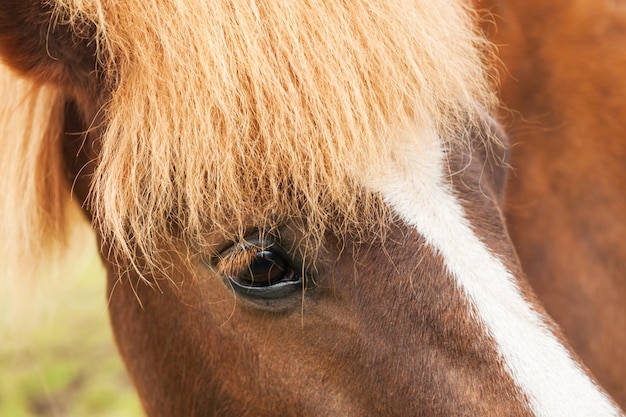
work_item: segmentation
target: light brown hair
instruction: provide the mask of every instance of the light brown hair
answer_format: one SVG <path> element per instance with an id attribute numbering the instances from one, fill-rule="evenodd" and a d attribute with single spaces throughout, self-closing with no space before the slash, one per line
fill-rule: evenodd
<path id="1" fill-rule="evenodd" d="M 158 244 L 176 234 L 192 244 L 202 246 L 206 230 L 220 230 L 236 239 L 250 224 L 270 228 L 292 215 L 301 218 L 318 238 L 329 227 L 343 230 L 368 221 L 367 214 L 377 213 L 378 197 L 367 192 L 354 179 L 380 172 L 408 131 L 417 142 L 422 129 L 436 130 L 443 141 L 456 140 L 473 124 L 481 123 L 475 109 L 491 107 L 493 100 L 484 59 L 489 48 L 463 2 L 457 0 L 305 1 L 211 1 L 189 0 L 103 2 L 96 0 L 60 0 L 55 3 L 53 24 L 70 24 L 80 36 L 85 27 L 95 28 L 98 60 L 109 80 L 110 92 L 101 110 L 104 123 L 101 152 L 92 185 L 91 207 L 99 229 L 122 254 L 132 259 L 138 249 L 150 259 Z M 12 121 L 2 126 L 2 145 L 15 151 L 2 154 L 2 186 L 5 191 L 3 228 L 12 236 L 38 236 L 28 244 L 46 242 L 41 233 L 56 233 L 63 219 L 63 194 L 68 184 L 57 174 L 60 157 L 54 149 L 60 116 L 58 94 L 51 88 L 23 84 L 18 88 L 31 93 L 18 109 L 4 106 L 1 117 Z"/>

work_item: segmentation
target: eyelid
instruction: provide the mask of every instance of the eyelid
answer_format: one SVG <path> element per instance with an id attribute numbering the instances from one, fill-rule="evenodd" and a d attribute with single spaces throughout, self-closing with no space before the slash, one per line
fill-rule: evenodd
<path id="1" fill-rule="evenodd" d="M 289 259 L 289 256 L 273 241 L 267 239 L 251 238 L 244 241 L 234 244 L 213 258 L 211 263 L 213 268 L 220 274 L 227 276 L 241 270 L 244 266 L 248 264 L 259 251 L 268 250 L 270 249 L 284 258 Z"/>
<path id="2" fill-rule="evenodd" d="M 222 243 L 216 250 L 212 250 L 210 254 L 204 254 L 201 256 L 201 260 L 204 265 L 212 269 L 217 269 L 220 262 L 227 257 L 238 251 L 245 250 L 250 250 L 273 247 L 275 243 L 269 239 L 260 239 L 255 236 L 238 242 Z M 257 233 L 250 233 L 254 235 Z"/>
<path id="3" fill-rule="evenodd" d="M 239 272 L 245 269 L 254 259 L 254 258 L 260 249 L 254 246 L 241 248 L 239 251 L 236 247 L 232 252 L 220 256 L 216 266 L 216 270 L 219 274 L 227 277 L 236 275 Z"/>

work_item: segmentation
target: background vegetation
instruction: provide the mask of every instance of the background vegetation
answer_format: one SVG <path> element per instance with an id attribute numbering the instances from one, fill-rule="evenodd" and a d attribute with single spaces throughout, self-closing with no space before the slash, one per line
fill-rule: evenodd
<path id="1" fill-rule="evenodd" d="M 81 249 L 74 260 L 70 259 L 69 272 L 58 279 L 51 280 L 41 275 L 33 285 L 33 295 L 16 300 L 9 300 L 9 291 L 0 291 L 0 312 L 5 320 L 0 321 L 0 417 L 32 417 L 36 416 L 71 417 L 134 417 L 143 415 L 138 400 L 115 348 L 107 316 L 104 271 L 92 246 L 85 250 Z"/>

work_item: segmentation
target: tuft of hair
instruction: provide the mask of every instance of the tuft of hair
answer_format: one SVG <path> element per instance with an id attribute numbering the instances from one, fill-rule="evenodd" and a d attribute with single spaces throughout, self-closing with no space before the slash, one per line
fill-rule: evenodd
<path id="1" fill-rule="evenodd" d="M 491 109 L 494 100 L 486 65 L 490 48 L 479 32 L 473 12 L 460 0 L 234 1 L 179 0 L 106 2 L 97 0 L 57 0 L 54 21 L 74 26 L 77 31 L 87 26 L 96 28 L 99 60 L 109 79 L 110 92 L 101 112 L 104 118 L 101 154 L 93 180 L 90 206 L 98 227 L 117 253 L 132 260 L 139 254 L 150 262 L 158 258 L 160 245 L 180 239 L 201 251 L 210 246 L 209 232 L 218 231 L 231 239 L 239 239 L 253 226 L 268 230 L 293 217 L 303 221 L 316 242 L 328 231 L 362 230 L 364 225 L 382 221 L 380 198 L 364 189 L 357 179 L 380 172 L 409 134 L 419 145 L 421 131 L 434 129 L 444 141 L 460 140 L 468 129 L 482 122 L 475 109 Z M 42 150 L 52 139 L 31 138 L 20 143 L 35 150 L 22 149 L 10 160 L 11 189 L 24 191 L 25 198 L 15 235 L 42 236 L 44 230 L 58 227 L 61 211 L 56 204 L 62 197 L 45 194 L 49 173 L 40 171 L 59 162 Z M 32 115 L 55 120 L 56 115 Z M 52 91 L 44 96 L 54 101 Z"/>
<path id="2" fill-rule="evenodd" d="M 0 89 L 2 96 L 0 103 L 0 191 L 2 189 L 0 231 L 3 240 L 0 246 L 2 261 L 1 276 L 33 275 L 38 259 L 49 258 L 59 253 L 59 238 L 65 236 L 66 205 L 69 197 L 67 182 L 64 173 L 59 141 L 62 124 L 63 102 L 59 92 L 52 87 L 38 85 L 20 78 L 0 63 Z"/>

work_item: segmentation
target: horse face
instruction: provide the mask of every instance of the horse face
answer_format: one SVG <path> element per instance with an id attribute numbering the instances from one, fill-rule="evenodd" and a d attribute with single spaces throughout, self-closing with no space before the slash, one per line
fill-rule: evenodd
<path id="1" fill-rule="evenodd" d="M 214 259 L 196 258 L 187 267 L 178 250 L 169 253 L 171 269 L 152 278 L 161 289 L 156 291 L 119 266 L 109 263 L 110 311 L 118 345 L 150 415 L 297 415 L 463 415 L 528 415 L 523 396 L 504 369 L 496 347 L 480 322 L 471 316 L 472 307 L 446 267 L 446 262 L 416 229 L 397 218 L 392 221 L 384 241 L 376 237 L 356 243 L 328 236 L 313 265 L 301 257 L 301 224 L 288 222 L 272 236 L 263 235 L 253 223 L 246 244 L 228 242 L 215 233 L 215 245 L 222 250 Z M 507 265 L 516 269 L 515 259 L 503 227 L 497 199 L 498 191 L 492 178 L 502 175 L 503 167 L 479 152 L 469 156 L 459 151 L 451 154 L 454 188 L 476 222 L 471 226 L 481 230 L 493 251 L 508 257 Z M 230 274 L 221 271 L 219 263 L 236 262 Z M 241 263 L 238 257 L 247 252 L 253 253 Z M 272 267 L 258 258 L 271 259 Z M 271 267 L 282 272 L 267 272 Z M 272 284 L 267 275 L 277 278 Z"/>
<path id="2" fill-rule="evenodd" d="M 110 317 L 119 349 L 146 409 L 150 416 L 210 415 L 301 416 L 352 415 L 383 416 L 514 415 L 569 415 L 615 415 L 619 414 L 572 359 L 525 283 L 499 209 L 504 185 L 503 150 L 483 149 L 480 131 L 454 143 L 425 128 L 417 150 L 408 140 L 406 149 L 399 149 L 385 170 L 355 179 L 365 188 L 382 196 L 389 217 L 384 238 L 377 229 L 359 231 L 359 239 L 345 239 L 328 232 L 314 258 L 307 257 L 306 225 L 298 219 L 289 219 L 269 232 L 253 221 L 246 225 L 250 231 L 242 241 L 231 241 L 218 230 L 206 230 L 206 239 L 216 251 L 209 253 L 191 249 L 182 237 L 177 247 L 159 247 L 160 268 L 149 268 L 109 251 L 107 236 L 101 234 L 101 254 L 108 271 Z M 51 83 L 66 91 L 65 132 L 88 132 L 80 137 L 65 134 L 64 143 L 70 182 L 96 223 L 101 220 L 91 208 L 88 193 L 101 149 L 100 136 L 107 127 L 106 114 L 98 113 L 115 81 L 107 80 L 95 56 L 88 26 L 79 36 L 62 25 L 50 25 L 50 5 L 12 0 L 0 14 L 1 52 L 15 69 L 41 83 Z"/>

